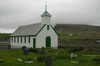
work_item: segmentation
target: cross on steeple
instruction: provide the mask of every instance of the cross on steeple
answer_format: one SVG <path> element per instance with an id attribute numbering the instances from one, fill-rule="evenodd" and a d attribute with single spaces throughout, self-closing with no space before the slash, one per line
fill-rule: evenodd
<path id="1" fill-rule="evenodd" d="M 45 11 L 47 11 L 47 1 L 45 1 Z"/>

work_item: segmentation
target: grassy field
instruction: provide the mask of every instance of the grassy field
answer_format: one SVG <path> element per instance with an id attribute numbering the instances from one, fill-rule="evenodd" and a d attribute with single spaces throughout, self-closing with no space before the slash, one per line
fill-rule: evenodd
<path id="1" fill-rule="evenodd" d="M 88 53 L 93 54 L 100 54 L 100 52 L 94 52 L 96 53 L 92 52 L 87 52 L 83 51 L 79 52 L 75 52 L 76 55 L 77 53 L 78 57 L 71 59 L 70 60 L 69 54 L 67 50 L 57 49 L 48 49 L 46 50 L 46 54 L 39 54 L 33 53 L 29 53 L 29 55 L 25 56 L 23 54 L 22 50 L 11 50 L 3 49 L 5 50 L 0 50 L 0 59 L 2 59 L 6 61 L 4 62 L 0 62 L 0 66 L 45 66 L 45 63 L 43 62 L 39 62 L 36 60 L 40 57 L 44 56 L 48 56 L 48 55 L 52 56 L 53 61 L 53 65 L 51 66 L 100 66 L 99 64 L 96 64 L 91 60 L 96 57 L 93 57 L 83 56 L 83 54 L 90 54 Z M 25 60 L 26 60 L 31 58 L 33 61 L 33 63 L 27 64 L 23 63 L 25 62 L 20 62 L 16 59 L 21 58 Z M 57 52 L 59 52 L 59 55 L 57 56 L 54 54 Z M 75 62 L 79 62 L 77 63 L 72 63 L 73 61 Z"/>
<path id="2" fill-rule="evenodd" d="M 9 33 L 0 33 L 0 37 L 8 37 L 12 34 Z"/>
<path id="3" fill-rule="evenodd" d="M 61 39 L 100 39 L 100 26 L 95 26 L 85 25 L 71 24 L 57 24 L 55 27 L 56 32 L 57 32 Z M 72 34 L 72 36 L 71 37 L 68 35 Z"/>
<path id="4" fill-rule="evenodd" d="M 97 35 L 93 35 L 91 36 L 59 36 L 59 39 L 66 40 L 70 40 L 71 39 L 73 40 L 76 39 L 74 40 L 79 39 L 100 39 L 100 36 L 99 35 L 95 36 Z"/>

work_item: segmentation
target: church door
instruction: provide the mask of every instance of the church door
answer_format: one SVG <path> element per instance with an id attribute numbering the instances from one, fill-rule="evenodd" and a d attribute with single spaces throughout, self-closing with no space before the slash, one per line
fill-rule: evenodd
<path id="1" fill-rule="evenodd" d="M 33 48 L 36 48 L 36 40 L 37 39 L 33 38 Z"/>
<path id="2" fill-rule="evenodd" d="M 50 48 L 51 46 L 51 39 L 48 35 L 46 38 L 46 48 Z"/>

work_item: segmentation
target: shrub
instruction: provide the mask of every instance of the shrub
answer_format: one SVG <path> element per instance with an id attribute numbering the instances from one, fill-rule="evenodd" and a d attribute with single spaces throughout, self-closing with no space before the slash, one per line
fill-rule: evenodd
<path id="1" fill-rule="evenodd" d="M 32 48 L 27 49 L 30 51 L 28 52 L 35 52 L 36 54 L 37 50 L 38 49 Z"/>
<path id="2" fill-rule="evenodd" d="M 25 50 L 27 47 L 26 46 L 22 46 L 22 50 Z"/>
<path id="3" fill-rule="evenodd" d="M 37 61 L 40 62 L 44 62 L 46 58 L 47 57 L 38 57 Z"/>
<path id="4" fill-rule="evenodd" d="M 62 51 L 59 51 L 57 55 L 56 56 L 57 59 L 63 59 L 70 58 L 70 54 L 66 52 Z"/>
<path id="5" fill-rule="evenodd" d="M 76 47 L 72 47 L 67 51 L 70 53 L 74 52 L 78 52 L 84 50 L 84 47 L 80 46 L 74 46 Z"/>
<path id="6" fill-rule="evenodd" d="M 98 64 L 100 64 L 100 57 L 94 57 L 96 58 L 92 59 L 93 63 Z"/>
<path id="7" fill-rule="evenodd" d="M 8 49 L 11 49 L 11 45 L 8 45 Z"/>

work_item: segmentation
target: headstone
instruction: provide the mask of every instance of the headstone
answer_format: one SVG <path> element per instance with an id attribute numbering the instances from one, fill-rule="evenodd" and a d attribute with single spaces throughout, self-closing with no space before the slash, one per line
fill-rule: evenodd
<path id="1" fill-rule="evenodd" d="M 27 47 L 26 46 L 22 46 L 22 50 L 26 50 Z"/>
<path id="2" fill-rule="evenodd" d="M 4 62 L 4 60 L 0 59 L 0 62 Z"/>
<path id="3" fill-rule="evenodd" d="M 70 50 L 67 52 L 72 53 L 73 53 L 73 50 L 72 49 L 68 49 Z"/>
<path id="4" fill-rule="evenodd" d="M 27 50 L 22 50 L 24 51 L 24 55 L 28 55 L 29 53 L 29 51 Z"/>
<path id="5" fill-rule="evenodd" d="M 56 51 L 55 56 L 58 56 L 59 54 L 59 52 L 57 52 Z"/>
<path id="6" fill-rule="evenodd" d="M 46 57 L 39 57 L 38 60 L 40 62 L 45 62 Z"/>
<path id="7" fill-rule="evenodd" d="M 51 56 L 47 56 L 45 57 L 41 57 L 37 60 L 41 62 L 45 62 L 45 66 L 51 66 L 52 64 L 52 57 Z"/>
<path id="8" fill-rule="evenodd" d="M 46 54 L 44 53 L 46 52 L 44 47 L 42 47 L 41 52 L 42 54 Z"/>
<path id="9" fill-rule="evenodd" d="M 31 61 L 25 61 L 25 63 L 33 63 L 32 59 Z"/>
<path id="10" fill-rule="evenodd" d="M 41 50 L 37 50 L 37 53 L 40 54 L 41 54 Z"/>
<path id="11" fill-rule="evenodd" d="M 51 56 L 47 56 L 45 62 L 45 66 L 51 66 L 52 64 L 52 57 Z"/>
<path id="12" fill-rule="evenodd" d="M 74 53 L 72 53 L 70 54 L 71 60 L 74 56 Z"/>
<path id="13" fill-rule="evenodd" d="M 75 61 L 71 61 L 71 63 L 77 64 L 79 62 Z"/>
<path id="14" fill-rule="evenodd" d="M 18 58 L 18 61 L 20 62 L 24 61 L 20 58 Z"/>

